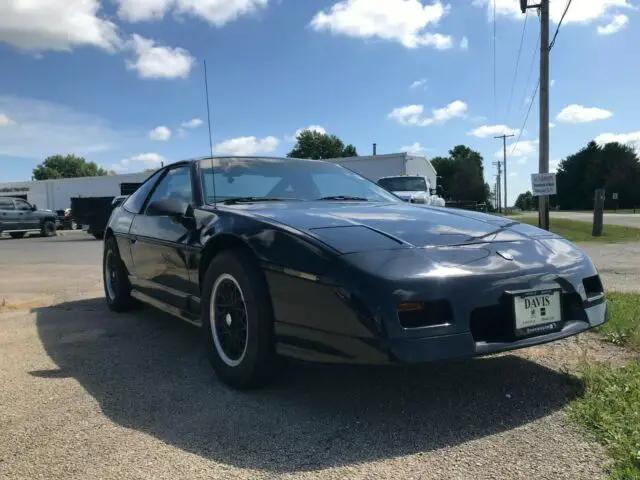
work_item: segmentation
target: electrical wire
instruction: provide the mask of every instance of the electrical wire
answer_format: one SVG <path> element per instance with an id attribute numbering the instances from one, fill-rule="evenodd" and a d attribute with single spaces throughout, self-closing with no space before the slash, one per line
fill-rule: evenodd
<path id="1" fill-rule="evenodd" d="M 520 44 L 517 57 L 516 65 L 513 78 L 509 99 L 506 114 L 506 119 L 508 120 L 509 115 L 514 93 L 517 76 L 525 35 L 526 29 L 529 10 L 526 10 L 521 38 Z"/>
<path id="2" fill-rule="evenodd" d="M 568 11 L 570 6 L 571 6 L 572 0 L 568 0 L 568 2 L 563 13 L 559 23 L 557 27 L 551 42 L 549 46 L 549 50 L 550 52 L 555 43 L 560 29 L 564 19 Z"/>
<path id="3" fill-rule="evenodd" d="M 535 89 L 529 103 L 529 105 L 522 127 L 520 130 L 518 137 L 511 150 L 509 157 L 511 157 L 515 151 L 520 140 L 527 123 L 534 101 L 537 95 L 540 84 L 540 79 L 538 79 Z"/>
<path id="4" fill-rule="evenodd" d="M 493 0 L 493 82 L 494 118 L 496 117 L 497 111 L 497 66 L 496 39 L 496 0 Z"/>

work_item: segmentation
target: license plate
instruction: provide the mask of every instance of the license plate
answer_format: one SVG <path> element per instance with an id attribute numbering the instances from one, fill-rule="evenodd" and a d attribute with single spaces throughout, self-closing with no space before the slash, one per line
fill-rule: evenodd
<path id="1" fill-rule="evenodd" d="M 558 329 L 562 320 L 562 315 L 561 294 L 560 290 L 546 290 L 513 294 L 514 306 L 515 330 L 516 336 L 524 336 L 548 333 Z"/>

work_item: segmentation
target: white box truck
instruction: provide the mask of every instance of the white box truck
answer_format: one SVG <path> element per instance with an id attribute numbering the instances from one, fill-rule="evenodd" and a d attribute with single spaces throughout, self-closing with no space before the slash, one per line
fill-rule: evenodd
<path id="1" fill-rule="evenodd" d="M 335 158 L 326 159 L 326 161 L 339 164 L 353 171 L 374 182 L 407 202 L 441 206 L 445 206 L 445 201 L 436 194 L 437 178 L 437 172 L 427 157 L 412 155 L 405 153 Z"/>

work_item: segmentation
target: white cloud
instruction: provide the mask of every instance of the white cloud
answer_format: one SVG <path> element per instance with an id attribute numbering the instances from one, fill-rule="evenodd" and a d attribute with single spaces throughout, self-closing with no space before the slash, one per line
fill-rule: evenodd
<path id="1" fill-rule="evenodd" d="M 139 132 L 132 132 L 116 129 L 101 117 L 80 112 L 66 106 L 35 99 L 0 95 L 0 111 L 11 121 L 10 128 L 0 128 L 0 155 L 39 159 L 55 154 L 73 153 L 79 155 L 90 155 L 112 149 L 116 149 L 127 144 L 132 138 L 139 138 Z"/>
<path id="2" fill-rule="evenodd" d="M 610 118 L 613 114 L 612 112 L 596 107 L 587 107 L 580 105 L 572 104 L 562 109 L 556 118 L 557 121 L 565 123 L 584 123 L 593 121 L 602 120 Z"/>
<path id="3" fill-rule="evenodd" d="M 525 157 L 518 159 L 517 163 L 521 165 L 523 165 L 527 163 L 527 158 Z"/>
<path id="4" fill-rule="evenodd" d="M 119 0 L 118 16 L 123 20 L 130 22 L 136 22 L 154 20 L 158 20 L 164 17 L 169 11 L 173 11 L 177 14 L 185 13 L 202 19 L 217 27 L 221 27 L 228 23 L 237 19 L 241 16 L 250 14 L 267 7 L 269 0 Z"/>
<path id="5" fill-rule="evenodd" d="M 15 124 L 16 122 L 3 113 L 0 113 L 0 127 L 7 127 Z"/>
<path id="6" fill-rule="evenodd" d="M 555 79 L 550 81 L 550 85 L 552 88 L 555 84 Z"/>
<path id="7" fill-rule="evenodd" d="M 168 140 L 171 136 L 171 131 L 168 127 L 164 126 L 158 126 L 149 132 L 149 135 L 152 140 L 163 141 Z"/>
<path id="8" fill-rule="evenodd" d="M 552 122 L 549 123 L 549 128 L 555 128 L 556 126 L 556 124 Z"/>
<path id="9" fill-rule="evenodd" d="M 557 173 L 558 166 L 560 161 L 558 160 L 553 160 L 549 162 L 549 172 L 552 173 Z"/>
<path id="10" fill-rule="evenodd" d="M 202 125 L 203 123 L 204 122 L 200 119 L 198 118 L 194 118 L 188 121 L 182 122 L 181 127 L 186 128 L 196 128 Z"/>
<path id="11" fill-rule="evenodd" d="M 162 78 L 166 79 L 181 78 L 186 78 L 194 64 L 195 60 L 186 49 L 157 46 L 153 40 L 134 34 L 128 43 L 128 47 L 132 49 L 136 56 L 136 61 L 126 60 L 127 69 L 136 70 L 140 78 L 147 79 L 157 79 Z"/>
<path id="12" fill-rule="evenodd" d="M 508 135 L 516 135 L 519 133 L 519 129 L 514 129 L 509 127 L 505 125 L 483 125 L 472 130 L 467 134 L 480 138 L 486 138 L 491 136 Z"/>
<path id="13" fill-rule="evenodd" d="M 531 140 L 521 141 L 517 143 L 512 143 L 507 145 L 507 154 L 508 158 L 527 158 L 531 155 L 536 151 L 539 140 Z M 504 155 L 503 150 L 504 149 L 500 149 L 495 152 L 495 157 L 502 159 Z"/>
<path id="14" fill-rule="evenodd" d="M 465 36 L 461 39 L 460 44 L 460 49 L 463 51 L 467 51 L 469 48 L 469 41 L 467 37 Z"/>
<path id="15" fill-rule="evenodd" d="M 407 48 L 415 48 L 423 46 L 431 46 L 441 50 L 453 47 L 452 36 L 426 31 L 427 27 L 434 26 L 449 12 L 450 6 L 445 6 L 439 1 L 424 6 L 420 0 L 386 0 L 382 1 L 362 0 L 343 0 L 336 3 L 327 11 L 321 11 L 315 14 L 309 25 L 317 31 L 329 31 L 334 34 L 340 34 L 352 37 L 369 39 L 376 38 L 398 42 Z"/>
<path id="16" fill-rule="evenodd" d="M 426 149 L 418 142 L 416 142 L 410 145 L 402 146 L 400 149 L 401 152 L 406 152 L 412 154 L 416 154 L 423 153 Z"/>
<path id="17" fill-rule="evenodd" d="M 62 51 L 69 51 L 76 47 L 87 46 L 97 47 L 110 52 L 115 51 L 121 44 L 116 24 L 99 15 L 100 5 L 99 0 L 36 1 L 32 0 L 1 0 L 0 5 L 0 42 L 4 42 L 24 51 L 39 52 L 47 50 Z"/>
<path id="18" fill-rule="evenodd" d="M 454 118 L 462 118 L 466 117 L 468 108 L 467 104 L 459 100 L 457 100 L 442 108 L 432 110 L 432 116 L 428 117 L 424 116 L 424 105 L 409 105 L 395 108 L 388 114 L 388 118 L 393 120 L 403 125 L 427 126 L 435 124 L 442 124 Z"/>
<path id="19" fill-rule="evenodd" d="M 251 156 L 260 153 L 269 153 L 275 151 L 279 144 L 279 140 L 275 137 L 269 136 L 259 139 L 254 136 L 247 136 L 230 139 L 216 145 L 215 146 L 215 151 L 219 153 L 243 156 Z"/>
<path id="20" fill-rule="evenodd" d="M 507 175 L 510 177 L 512 177 L 517 176 L 517 172 L 511 172 Z"/>
<path id="21" fill-rule="evenodd" d="M 319 133 L 322 134 L 326 134 L 327 132 L 325 128 L 319 125 L 310 125 L 310 126 L 296 130 L 295 134 L 291 136 L 285 137 L 285 140 L 291 142 L 296 142 L 297 138 L 299 134 L 306 130 L 314 131 Z"/>
<path id="22" fill-rule="evenodd" d="M 597 33 L 601 35 L 610 35 L 616 33 L 625 27 L 629 23 L 629 18 L 625 15 L 621 14 L 615 16 L 610 23 L 604 26 L 597 26 Z"/>
<path id="23" fill-rule="evenodd" d="M 612 10 L 618 10 L 624 8 L 634 8 L 632 4 L 627 0 L 581 0 L 578 5 L 574 5 L 568 11 L 563 21 L 564 25 L 573 23 L 584 24 L 590 23 L 606 15 Z M 496 15 L 510 17 L 514 19 L 523 20 L 525 15 L 520 12 L 519 0 L 473 0 L 473 5 L 487 8 L 488 19 L 492 19 L 494 1 L 495 5 Z M 566 2 L 556 1 L 550 1 L 550 21 L 557 24 L 561 18 L 566 6 Z"/>
<path id="24" fill-rule="evenodd" d="M 163 156 L 157 153 L 143 153 L 134 156 L 122 159 L 118 163 L 110 165 L 108 169 L 118 172 L 118 173 L 130 170 L 137 171 L 161 166 L 167 160 Z"/>
<path id="25" fill-rule="evenodd" d="M 597 143 L 602 145 L 607 143 L 616 142 L 623 144 L 633 144 L 640 141 L 640 130 L 635 132 L 626 133 L 618 134 L 608 133 L 604 133 L 598 136 L 595 140 Z"/>
<path id="26" fill-rule="evenodd" d="M 420 78 L 422 79 L 415 80 L 410 86 L 411 89 L 422 88 L 426 89 L 427 87 L 427 79 L 425 78 Z"/>

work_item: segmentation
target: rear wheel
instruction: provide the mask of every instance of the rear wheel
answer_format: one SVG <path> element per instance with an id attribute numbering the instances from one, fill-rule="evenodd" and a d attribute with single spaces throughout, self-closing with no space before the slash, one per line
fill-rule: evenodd
<path id="1" fill-rule="evenodd" d="M 131 287 L 125 266 L 121 259 L 118 248 L 114 237 L 110 237 L 105 242 L 103 257 L 103 278 L 106 301 L 109 309 L 116 312 L 123 312 L 132 309 L 135 305 L 135 300 L 131 295 Z"/>
<path id="2" fill-rule="evenodd" d="M 44 221 L 41 227 L 41 235 L 45 237 L 51 237 L 55 235 L 56 231 L 55 223 L 54 222 L 50 220 L 45 220 L 47 221 Z"/>
<path id="3" fill-rule="evenodd" d="M 262 273 L 251 257 L 242 251 L 235 250 L 222 252 L 213 259 L 206 273 L 203 284 L 202 321 L 202 331 L 211 364 L 221 381 L 234 388 L 245 389 L 264 385 L 272 379 L 275 371 L 275 350 L 272 307 L 266 283 Z"/>
<path id="4" fill-rule="evenodd" d="M 23 238 L 26 234 L 26 232 L 10 232 L 9 234 L 11 238 L 16 239 Z"/>

